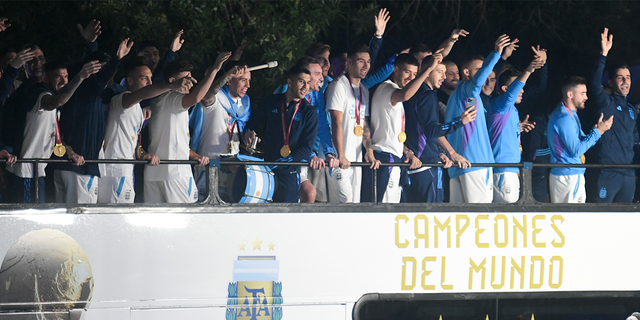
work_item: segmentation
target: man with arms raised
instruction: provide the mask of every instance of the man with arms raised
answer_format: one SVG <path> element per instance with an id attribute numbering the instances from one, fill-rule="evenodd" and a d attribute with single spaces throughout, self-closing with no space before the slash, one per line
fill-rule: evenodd
<path id="1" fill-rule="evenodd" d="M 608 54 L 613 44 L 613 35 L 609 35 L 606 27 L 601 35 L 601 53 L 594 67 L 589 86 L 594 95 L 598 113 L 602 113 L 606 117 L 615 115 L 615 120 L 611 126 L 611 130 L 603 135 L 600 142 L 595 146 L 596 163 L 605 164 L 631 164 L 634 157 L 634 152 L 640 152 L 639 137 L 637 127 L 637 111 L 626 99 L 631 86 L 631 77 L 629 69 L 626 65 L 615 66 L 609 73 L 609 84 L 612 90 L 612 94 L 607 94 L 600 82 Z M 616 202 L 632 202 L 636 187 L 634 169 L 615 169 L 605 168 L 596 170 L 593 174 L 595 180 L 589 194 L 591 201 L 607 203 Z"/>
<path id="2" fill-rule="evenodd" d="M 197 160 L 201 166 L 209 164 L 209 157 L 201 156 L 189 149 L 189 142 L 188 109 L 200 102 L 204 97 L 212 85 L 214 78 L 224 62 L 231 56 L 231 52 L 220 53 L 213 65 L 206 70 L 204 78 L 190 91 L 181 86 L 181 91 L 169 91 L 154 99 L 150 107 L 153 113 L 149 123 L 149 130 L 150 138 L 149 153 L 156 155 L 161 159 L 174 160 Z M 198 195 L 190 165 L 159 165 L 145 167 L 145 184 L 144 191 L 145 203 L 185 203 L 196 202 Z M 165 82 L 172 83 L 186 78 L 196 83 L 195 79 L 191 77 L 192 66 L 188 63 L 175 61 L 166 66 L 164 73 Z"/>
<path id="3" fill-rule="evenodd" d="M 373 153 L 368 151 L 371 145 L 369 124 L 366 119 L 369 115 L 369 91 L 361 84 L 361 80 L 365 78 L 370 67 L 370 59 L 367 46 L 362 45 L 354 48 L 348 53 L 346 73 L 335 79 L 328 87 L 326 93 L 326 110 L 331 114 L 332 135 L 335 148 L 339 161 L 339 167 L 332 170 L 331 177 L 337 181 L 341 203 L 350 202 L 356 203 L 360 202 L 361 181 L 361 167 L 351 167 L 349 163 L 362 161 L 364 152 L 365 161 L 371 163 L 370 169 L 378 169 L 379 161 L 373 157 Z"/>
<path id="4" fill-rule="evenodd" d="M 415 95 L 408 101 L 404 103 L 406 122 L 407 137 L 406 148 L 412 152 L 424 163 L 434 163 L 441 162 L 445 163 L 445 169 L 453 164 L 452 160 L 458 163 L 461 168 L 469 168 L 469 162 L 460 155 L 456 153 L 444 135 L 460 128 L 471 121 L 475 120 L 477 111 L 473 108 L 465 110 L 460 117 L 444 125 L 439 123 L 439 102 L 437 98 L 437 91 L 442 85 L 445 78 L 446 66 L 442 63 L 438 63 L 421 85 Z M 423 167 L 408 171 L 410 184 L 405 189 L 408 202 L 431 202 L 440 203 L 444 201 L 442 174 L 442 168 Z M 445 153 L 441 152 L 438 146 L 451 155 L 451 161 Z"/>
<path id="5" fill-rule="evenodd" d="M 298 203 L 300 183 L 299 177 L 300 167 L 286 165 L 287 162 L 300 162 L 310 157 L 316 138 L 318 126 L 318 120 L 316 108 L 305 99 L 311 79 L 309 70 L 295 66 L 288 71 L 288 90 L 283 94 L 270 95 L 260 109 L 252 115 L 247 127 L 249 131 L 244 135 L 248 145 L 259 136 L 263 137 L 262 141 L 265 147 L 265 161 L 274 161 L 283 162 L 283 165 L 279 165 L 272 168 L 278 182 L 278 188 L 274 193 L 274 202 Z"/>
<path id="6" fill-rule="evenodd" d="M 490 115 L 490 139 L 495 163 L 520 163 L 521 158 L 520 147 L 520 136 L 521 130 L 519 113 L 516 105 L 522 102 L 525 84 L 531 74 L 545 64 L 546 56 L 543 51 L 532 47 L 535 57 L 526 69 L 521 73 L 514 69 L 509 69 L 501 74 L 498 82 L 501 94 L 491 102 Z M 494 183 L 493 198 L 493 203 L 515 203 L 519 198 L 520 183 L 519 176 L 519 169 L 515 167 L 497 167 L 492 170 Z"/>
<path id="7" fill-rule="evenodd" d="M 142 147 L 138 142 L 144 120 L 149 118 L 151 113 L 148 108 L 142 109 L 139 104 L 143 100 L 153 98 L 170 90 L 182 91 L 180 89 L 188 90 L 192 85 L 191 81 L 187 78 L 171 83 L 164 82 L 152 85 L 152 72 L 145 64 L 138 62 L 128 66 L 125 71 L 127 87 L 127 91 L 112 97 L 108 113 L 104 143 L 104 159 L 135 159 L 138 151 L 142 159 L 149 160 L 149 165 L 159 165 L 159 159 L 156 155 L 145 154 L 136 150 Z M 99 183 L 98 203 L 133 203 L 135 196 L 133 180 L 134 164 L 105 164 Z"/>
<path id="8" fill-rule="evenodd" d="M 100 70 L 101 64 L 94 60 L 84 65 L 81 71 L 69 82 L 66 66 L 54 62 L 45 64 L 42 83 L 35 86 L 30 90 L 30 94 L 18 112 L 21 116 L 12 120 L 19 123 L 21 141 L 13 146 L 15 151 L 20 154 L 20 158 L 35 158 L 48 159 L 54 151 L 55 146 L 61 142 L 57 120 L 57 109 L 66 103 L 83 81 Z M 8 165 L 6 169 L 12 185 L 8 188 L 13 192 L 12 202 L 23 203 L 35 202 L 35 184 L 38 183 L 38 201 L 43 204 L 45 200 L 45 169 L 48 164 L 39 164 L 35 181 L 32 163 L 20 163 L 13 166 Z"/>
<path id="9" fill-rule="evenodd" d="M 211 87 L 200 104 L 196 105 L 190 117 L 190 125 L 192 129 L 191 149 L 196 150 L 198 154 L 214 159 L 218 159 L 223 155 L 238 155 L 243 132 L 252 112 L 250 98 L 247 92 L 250 87 L 251 73 L 247 70 L 246 65 L 233 61 L 225 66 L 226 72 L 224 76 L 214 81 Z M 200 166 L 196 168 L 196 182 L 199 194 L 198 201 L 202 201 L 207 197 L 206 174 L 205 167 Z"/>
<path id="10" fill-rule="evenodd" d="M 565 81 L 561 88 L 562 92 L 562 103 L 551 113 L 547 129 L 547 138 L 551 153 L 551 163 L 572 164 L 582 164 L 581 158 L 588 149 L 595 145 L 602 135 L 611 128 L 614 116 L 612 115 L 604 121 L 601 113 L 598 122 L 588 135 L 584 135 L 576 110 L 585 108 L 585 102 L 588 100 L 586 82 L 584 78 L 574 76 Z M 586 168 L 566 168 L 552 168 L 549 180 L 551 203 L 584 203 L 586 198 L 584 174 Z"/>
<path id="11" fill-rule="evenodd" d="M 418 61 L 412 54 L 401 54 L 396 59 L 392 79 L 383 82 L 376 91 L 372 99 L 371 118 L 372 143 L 371 148 L 367 150 L 369 157 L 373 156 L 382 163 L 398 163 L 402 161 L 411 163 L 410 169 L 414 170 L 422 165 L 421 161 L 415 156 L 414 152 L 405 146 L 407 135 L 405 131 L 405 113 L 403 102 L 409 100 L 416 92 L 429 74 L 442 59 L 441 50 L 439 50 L 431 60 L 428 68 L 424 68 L 418 76 Z M 389 170 L 377 170 L 377 200 L 386 203 L 399 203 L 402 192 L 399 186 L 401 167 L 388 167 Z M 370 190 L 362 190 L 362 202 L 372 200 Z M 366 177 L 364 185 L 370 185 L 371 172 L 363 175 Z"/>
<path id="12" fill-rule="evenodd" d="M 480 96 L 482 86 L 498 60 L 503 49 L 508 45 L 510 40 L 507 35 L 502 35 L 495 41 L 495 49 L 480 66 L 475 65 L 464 72 L 466 81 L 461 81 L 452 93 L 448 102 L 444 122 L 449 123 L 459 116 L 465 110 L 474 106 L 477 110 L 477 116 L 475 120 L 464 125 L 463 129 L 452 132 L 446 136 L 454 149 L 460 151 L 463 157 L 467 159 L 472 163 L 493 163 L 494 161 L 485 120 L 485 109 Z M 483 167 L 476 167 L 465 169 L 450 167 L 449 171 L 450 181 L 450 202 L 455 203 L 491 203 L 493 196 L 493 178 L 491 168 Z"/>

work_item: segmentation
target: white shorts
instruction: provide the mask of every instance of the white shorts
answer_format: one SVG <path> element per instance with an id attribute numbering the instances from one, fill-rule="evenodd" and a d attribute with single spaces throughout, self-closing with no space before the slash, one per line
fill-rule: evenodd
<path id="1" fill-rule="evenodd" d="M 144 193 L 145 203 L 195 203 L 198 199 L 198 191 L 193 177 L 185 177 L 166 181 L 145 181 L 144 186 Z"/>
<path id="2" fill-rule="evenodd" d="M 390 174 L 388 183 L 382 199 L 381 198 L 381 203 L 400 203 L 402 193 L 402 189 L 399 184 L 400 180 L 401 171 L 400 167 L 393 167 Z M 385 167 L 384 170 L 388 170 Z"/>
<path id="3" fill-rule="evenodd" d="M 135 195 L 133 177 L 116 177 L 104 176 L 99 179 L 98 203 L 134 203 Z"/>
<path id="4" fill-rule="evenodd" d="M 585 203 L 586 198 L 585 181 L 583 174 L 573 175 L 556 175 L 550 174 L 549 179 L 549 191 L 551 203 Z"/>
<path id="5" fill-rule="evenodd" d="M 450 203 L 491 203 L 493 199 L 493 179 L 492 168 L 486 168 L 463 174 L 455 178 L 450 179 Z"/>
<path id="6" fill-rule="evenodd" d="M 362 176 L 362 168 L 353 166 L 347 169 L 335 168 L 331 170 L 331 177 L 337 183 L 339 195 L 341 203 L 360 203 L 360 195 Z"/>
<path id="7" fill-rule="evenodd" d="M 513 172 L 503 172 L 501 173 L 494 173 L 493 176 L 494 185 L 493 192 L 493 203 L 513 203 L 517 202 L 519 198 L 520 186 L 520 181 L 517 173 Z"/>
<path id="8" fill-rule="evenodd" d="M 54 181 L 56 192 L 56 201 L 59 203 L 97 203 L 99 187 L 99 177 L 79 174 L 73 171 L 61 170 L 54 170 Z"/>
<path id="9" fill-rule="evenodd" d="M 306 181 L 310 180 L 308 178 L 309 167 L 307 166 L 301 166 L 300 169 L 299 180 L 300 178 L 300 184 L 305 181 Z"/>

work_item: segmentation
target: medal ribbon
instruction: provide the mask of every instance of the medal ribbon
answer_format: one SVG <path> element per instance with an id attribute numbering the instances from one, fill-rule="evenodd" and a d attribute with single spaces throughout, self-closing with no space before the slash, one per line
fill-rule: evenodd
<path id="1" fill-rule="evenodd" d="M 351 88 L 354 96 L 355 102 L 355 104 L 354 104 L 356 111 L 355 109 L 356 117 L 356 123 L 359 127 L 360 123 L 360 115 L 362 100 L 362 90 L 360 84 L 359 87 L 359 100 L 355 93 L 355 91 L 351 85 Z"/>
<path id="2" fill-rule="evenodd" d="M 228 114 L 228 131 L 229 139 L 230 143 L 233 139 L 233 136 L 236 123 L 235 119 L 233 120 L 231 119 L 231 115 Z"/>
<path id="3" fill-rule="evenodd" d="M 301 98 L 295 106 L 295 108 L 289 125 L 288 129 L 289 130 L 285 129 L 285 103 L 286 102 L 282 101 L 281 110 L 282 128 L 283 132 L 283 142 L 285 146 L 289 146 L 289 141 L 290 133 L 292 125 L 294 118 L 298 111 L 302 100 Z"/>
<path id="4" fill-rule="evenodd" d="M 59 121 L 60 111 L 57 111 L 56 114 L 55 133 L 56 143 L 57 145 L 61 145 L 61 137 L 59 129 Z"/>

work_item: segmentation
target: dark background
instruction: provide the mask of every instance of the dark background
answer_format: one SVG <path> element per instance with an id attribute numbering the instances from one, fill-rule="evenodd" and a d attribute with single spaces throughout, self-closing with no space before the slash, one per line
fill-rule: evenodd
<path id="1" fill-rule="evenodd" d="M 177 59 L 191 61 L 196 67 L 195 76 L 201 78 L 204 70 L 222 50 L 233 50 L 242 43 L 246 45 L 243 58 L 250 66 L 277 59 L 280 65 L 276 70 L 254 72 L 250 93 L 255 105 L 284 81 L 284 72 L 301 56 L 308 45 L 315 41 L 328 43 L 334 48 L 333 53 L 338 53 L 357 43 L 367 43 L 375 29 L 373 18 L 380 8 L 387 7 L 391 15 L 379 61 L 385 61 L 391 55 L 412 44 L 422 42 L 434 47 L 447 38 L 454 28 L 463 28 L 472 33 L 457 43 L 450 56 L 455 62 L 476 54 L 487 56 L 496 38 L 503 32 L 520 39 L 520 47 L 509 61 L 520 70 L 530 61 L 532 54 L 529 46 L 539 44 L 548 50 L 549 86 L 539 107 L 545 109 L 559 101 L 558 82 L 567 75 L 589 76 L 594 61 L 599 51 L 599 34 L 606 25 L 614 36 L 614 44 L 608 63 L 626 62 L 633 66 L 639 63 L 640 42 L 636 38 L 639 27 L 640 1 L 450 1 L 340 1 L 336 0 L 312 1 L 215 0 L 207 1 L 0 1 L 0 15 L 8 17 L 13 25 L 0 35 L 0 46 L 19 48 L 28 43 L 36 43 L 42 47 L 48 60 L 78 61 L 82 54 L 82 42 L 75 24 L 86 24 L 93 18 L 102 21 L 103 33 L 98 40 L 101 48 L 113 52 L 121 39 L 129 37 L 138 42 L 149 39 L 156 41 L 161 53 L 167 48 L 176 31 L 184 28 L 186 41 Z"/>

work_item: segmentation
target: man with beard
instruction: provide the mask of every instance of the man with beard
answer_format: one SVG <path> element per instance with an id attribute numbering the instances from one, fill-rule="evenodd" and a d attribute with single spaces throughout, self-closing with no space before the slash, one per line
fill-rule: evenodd
<path id="1" fill-rule="evenodd" d="M 526 82 L 534 71 L 542 67 L 546 62 L 539 51 L 533 48 L 535 57 L 528 67 L 521 73 L 514 69 L 510 69 L 502 73 L 499 80 L 501 94 L 492 101 L 489 116 L 491 145 L 495 163 L 519 163 L 521 159 L 520 146 L 520 137 L 521 129 L 519 121 L 519 114 L 516 105 L 521 103 Z M 520 187 L 519 169 L 514 167 L 495 167 L 493 171 L 494 188 L 493 193 L 493 203 L 513 203 L 518 200 Z"/>
<path id="2" fill-rule="evenodd" d="M 61 143 L 57 121 L 57 109 L 66 103 L 75 92 L 83 81 L 100 70 L 101 64 L 97 61 L 93 61 L 84 65 L 81 71 L 70 82 L 69 80 L 66 66 L 53 62 L 45 64 L 42 83 L 34 86 L 30 91 L 28 98 L 21 107 L 20 113 L 23 117 L 12 120 L 19 123 L 21 141 L 13 146 L 16 153 L 20 154 L 20 158 L 39 158 L 48 159 L 54 151 L 55 145 Z M 48 164 L 39 164 L 38 173 L 34 175 L 32 163 L 20 163 L 15 165 L 8 164 L 6 168 L 11 184 L 9 188 L 13 193 L 12 202 L 21 203 L 30 203 L 35 201 L 35 184 L 38 183 L 38 203 L 45 203 L 45 169 Z"/>
<path id="3" fill-rule="evenodd" d="M 304 98 L 312 105 L 315 106 L 318 114 L 318 132 L 314 146 L 314 149 L 309 159 L 309 167 L 301 167 L 300 180 L 300 199 L 302 203 L 327 202 L 331 199 L 335 203 L 337 200 L 336 187 L 330 178 L 328 170 L 325 166 L 325 158 L 329 163 L 329 168 L 336 168 L 338 165 L 338 161 L 335 157 L 335 152 L 331 140 L 331 131 L 326 114 L 324 96 L 320 90 L 323 80 L 323 76 L 322 69 L 317 59 L 307 56 L 298 60 L 296 65 L 302 69 L 306 69 L 310 71 L 311 79 L 307 94 Z M 274 94 L 284 93 L 288 88 L 288 84 L 284 84 L 276 89 Z"/>
<path id="4" fill-rule="evenodd" d="M 184 87 L 179 91 L 169 91 L 155 98 L 150 106 L 153 114 L 149 122 L 149 134 L 150 138 L 149 153 L 156 155 L 161 159 L 174 160 L 197 160 L 199 165 L 203 166 L 209 164 L 209 157 L 197 154 L 189 148 L 189 128 L 188 109 L 197 104 L 205 97 L 222 65 L 231 56 L 231 52 L 224 52 L 218 55 L 213 65 L 208 68 L 205 72 L 204 78 L 198 82 L 192 78 L 191 73 L 193 66 L 185 62 L 171 62 L 164 70 L 165 83 L 173 83 L 185 79 L 199 83 L 190 90 Z M 144 176 L 145 181 L 144 192 L 144 203 L 192 203 L 199 199 L 190 164 L 179 164 L 161 165 L 146 166 Z"/>
<path id="5" fill-rule="evenodd" d="M 443 122 L 447 103 L 451 94 L 457 87 L 460 79 L 459 70 L 457 64 L 450 60 L 443 61 L 446 69 L 445 74 L 445 79 L 441 87 L 437 92 L 438 101 L 440 102 L 439 106 L 440 110 L 440 122 Z"/>
<path id="6" fill-rule="evenodd" d="M 300 183 L 299 177 L 300 167 L 286 165 L 287 162 L 300 162 L 309 158 L 313 149 L 318 128 L 318 118 L 316 108 L 304 98 L 306 94 L 311 81 L 311 76 L 309 70 L 295 66 L 288 71 L 288 90 L 283 94 L 275 94 L 268 97 L 260 109 L 253 114 L 247 126 L 249 131 L 245 135 L 246 142 L 250 145 L 257 135 L 263 137 L 263 143 L 265 147 L 265 161 L 274 161 L 283 162 L 283 165 L 279 165 L 272 168 L 278 182 L 278 187 L 274 194 L 274 202 L 298 203 Z"/>
<path id="7" fill-rule="evenodd" d="M 371 149 L 370 130 L 366 119 L 369 115 L 369 92 L 361 83 L 368 73 L 371 62 L 367 46 L 361 45 L 350 50 L 347 57 L 347 72 L 334 80 L 326 90 L 326 110 L 331 114 L 332 136 L 339 163 L 339 168 L 335 168 L 330 175 L 337 181 L 341 202 L 360 203 L 361 177 L 361 167 L 351 167 L 349 163 L 362 161 L 364 152 L 364 160 L 371 163 L 370 169 L 377 169 L 379 165 L 379 160 L 375 159 Z"/>
<path id="8" fill-rule="evenodd" d="M 572 164 L 582 164 L 581 158 L 588 149 L 595 145 L 604 133 L 611 128 L 614 116 L 612 115 L 604 121 L 601 113 L 598 122 L 588 135 L 584 135 L 576 110 L 585 108 L 585 102 L 588 100 L 586 82 L 584 78 L 573 76 L 563 83 L 562 88 L 562 103 L 551 113 L 547 129 L 547 138 L 551 153 L 551 163 Z M 584 203 L 586 198 L 584 176 L 585 168 L 561 168 L 552 168 L 549 180 L 551 203 Z"/>
<path id="9" fill-rule="evenodd" d="M 506 34 L 499 37 L 495 43 L 494 50 L 483 63 L 477 59 L 473 60 L 463 71 L 464 79 L 469 79 L 459 83 L 457 87 L 452 93 L 448 102 L 445 117 L 445 123 L 453 121 L 465 110 L 474 106 L 477 110 L 477 119 L 465 125 L 463 129 L 448 134 L 447 138 L 455 150 L 460 150 L 464 157 L 473 163 L 493 163 L 494 161 L 485 120 L 485 108 L 480 97 L 481 88 L 499 58 L 502 51 L 511 41 Z M 450 179 L 450 202 L 455 203 L 491 203 L 493 196 L 493 179 L 491 167 L 477 167 L 466 169 L 451 167 L 449 171 Z"/>
<path id="10" fill-rule="evenodd" d="M 191 140 L 191 149 L 196 150 L 197 154 L 218 160 L 222 155 L 237 155 L 240 150 L 240 143 L 246 124 L 250 117 L 252 111 L 250 98 L 247 92 L 250 87 L 251 74 L 243 63 L 232 61 L 225 66 L 226 71 L 223 77 L 215 80 L 200 104 L 196 105 L 190 116 L 190 125 L 192 133 Z M 198 200 L 202 201 L 207 197 L 206 175 L 206 168 L 198 165 L 195 170 L 198 190 Z"/>
<path id="11" fill-rule="evenodd" d="M 612 94 L 607 94 L 600 82 L 608 54 L 613 44 L 613 35 L 609 35 L 606 27 L 601 35 L 601 54 L 594 67 L 589 85 L 594 94 L 598 113 L 602 113 L 606 117 L 616 115 L 610 131 L 602 135 L 601 141 L 595 146 L 595 163 L 604 164 L 631 164 L 635 153 L 640 152 L 639 137 L 637 127 L 637 110 L 626 100 L 631 84 L 631 78 L 629 68 L 625 65 L 615 66 L 609 73 L 609 84 L 612 90 Z M 595 181 L 589 196 L 594 197 L 595 202 L 609 203 L 614 202 L 632 203 L 636 187 L 635 182 L 634 169 L 612 169 L 607 168 L 596 170 L 588 176 L 593 176 Z"/>
<path id="12" fill-rule="evenodd" d="M 440 62 L 430 73 L 414 96 L 408 101 L 404 103 L 406 122 L 407 141 L 404 145 L 424 163 L 434 163 L 441 162 L 445 163 L 444 169 L 451 167 L 454 160 L 462 169 L 470 166 L 469 162 L 452 148 L 445 136 L 449 132 L 455 131 L 476 118 L 477 111 L 472 108 L 465 110 L 460 116 L 449 123 L 439 124 L 439 103 L 437 97 L 437 91 L 443 84 L 445 78 L 446 66 Z M 444 199 L 444 190 L 442 173 L 442 167 L 422 167 L 414 170 L 409 170 L 409 184 L 404 190 L 407 195 L 408 202 L 418 202 L 441 203 Z M 451 156 L 451 160 L 439 149 L 438 145 Z"/>

